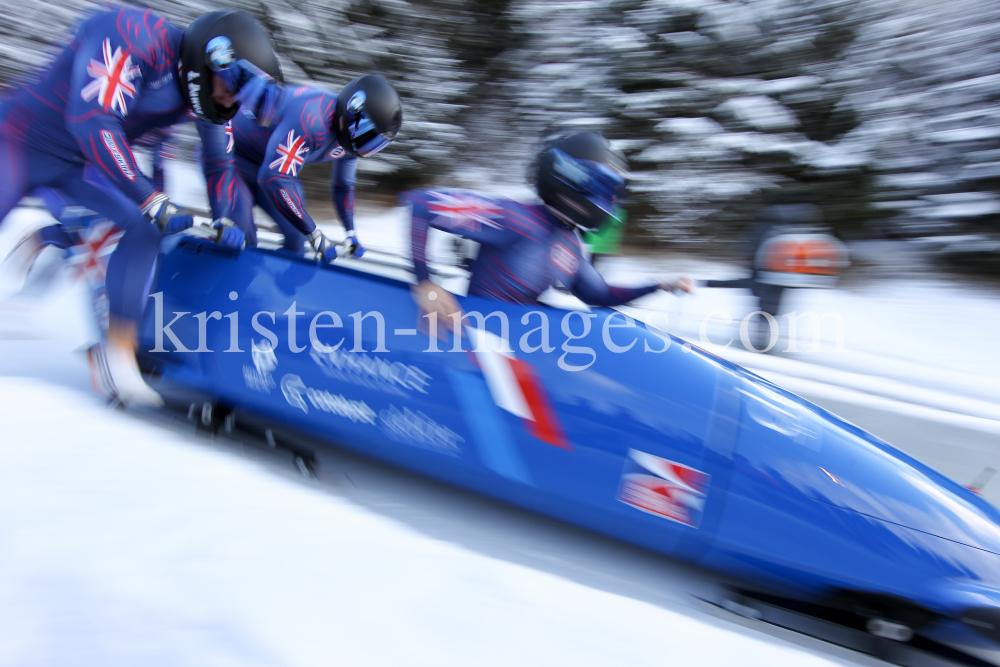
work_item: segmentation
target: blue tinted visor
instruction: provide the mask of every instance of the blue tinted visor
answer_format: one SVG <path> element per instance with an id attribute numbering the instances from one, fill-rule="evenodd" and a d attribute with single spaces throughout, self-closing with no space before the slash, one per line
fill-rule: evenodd
<path id="1" fill-rule="evenodd" d="M 375 154 L 382 150 L 392 142 L 396 135 L 378 132 L 373 121 L 367 116 L 365 107 L 366 97 L 364 91 L 358 91 L 351 98 L 347 105 L 347 122 L 353 148 L 358 157 L 364 158 Z"/>
<path id="2" fill-rule="evenodd" d="M 358 157 L 364 158 L 373 155 L 382 150 L 391 143 L 394 137 L 389 137 L 376 131 L 373 122 L 365 118 L 361 118 L 360 121 L 350 126 L 350 130 L 353 148 Z"/>
<path id="3" fill-rule="evenodd" d="M 569 185 L 602 210 L 610 214 L 614 207 L 624 199 L 628 178 L 627 174 L 606 163 L 574 158 L 557 148 L 553 148 L 553 169 L 558 178 Z"/>

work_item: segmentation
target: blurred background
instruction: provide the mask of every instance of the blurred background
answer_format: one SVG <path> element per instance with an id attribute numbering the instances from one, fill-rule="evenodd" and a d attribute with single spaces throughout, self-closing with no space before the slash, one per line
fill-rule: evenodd
<path id="1" fill-rule="evenodd" d="M 438 184 L 525 195 L 525 171 L 543 137 L 567 129 L 598 129 L 626 152 L 633 172 L 621 257 L 603 257 L 597 266 L 610 282 L 624 284 L 682 273 L 719 283 L 690 296 L 652 295 L 622 311 L 684 337 L 848 419 L 1000 504 L 1000 389 L 1000 306 L 1000 3 L 995 0 L 298 0 L 156 0 L 149 5 L 180 25 L 222 5 L 246 9 L 272 32 L 288 84 L 310 83 L 337 90 L 357 75 L 379 71 L 392 81 L 404 99 L 404 124 L 398 139 L 377 157 L 359 161 L 358 229 L 371 257 L 381 251 L 408 265 L 408 221 L 394 194 L 406 188 Z M 45 297 L 0 298 L 0 556 L 0 665 L 329 665 L 334 654 L 345 665 L 663 664 L 665 649 L 678 662 L 789 667 L 876 663 L 722 621 L 696 605 L 700 576 L 652 555 L 342 453 L 325 480 L 301 479 L 285 459 L 271 459 L 181 420 L 105 409 L 92 391 L 82 351 L 92 343 L 91 292 L 67 270 Z M 844 241 L 852 262 L 836 284 L 785 284 L 760 282 L 753 256 L 766 225 L 818 223 Z M 34 0 L 0 11 L 0 87 L 43 65 L 93 1 Z M 205 199 L 190 126 L 178 132 L 178 158 L 166 168 L 170 196 L 186 206 Z M 780 321 L 783 340 L 767 355 L 745 342 L 744 315 L 761 307 L 804 317 Z M 343 236 L 330 203 L 328 163 L 303 170 L 312 212 L 334 239 Z M 0 228 L 0 259 L 26 230 L 52 222 L 39 206 L 22 206 Z M 814 211 L 780 222 L 769 211 Z"/>
<path id="2" fill-rule="evenodd" d="M 757 0 L 744 2 L 717 0 L 413 0 L 231 0 L 223 4 L 247 9 L 271 30 L 289 83 L 312 83 L 336 89 L 361 72 L 382 72 L 399 88 L 405 104 L 405 126 L 390 151 L 360 164 L 360 198 L 389 197 L 402 188 L 431 184 L 487 188 L 523 183 L 526 164 L 544 135 L 565 128 L 598 129 L 625 150 L 634 172 L 625 242 L 633 248 L 700 250 L 722 255 L 740 252 L 750 226 L 768 205 L 807 202 L 819 206 L 826 222 L 844 240 L 899 239 L 907 253 L 976 274 L 1000 274 L 1000 106 L 1000 3 L 983 0 Z M 7 83 L 42 63 L 90 3 L 84 0 L 39 0 L 0 15 L 0 82 Z M 151 6 L 182 25 L 218 3 L 185 0 L 150 2 Z M 304 171 L 314 198 L 328 200 L 327 164 Z"/>

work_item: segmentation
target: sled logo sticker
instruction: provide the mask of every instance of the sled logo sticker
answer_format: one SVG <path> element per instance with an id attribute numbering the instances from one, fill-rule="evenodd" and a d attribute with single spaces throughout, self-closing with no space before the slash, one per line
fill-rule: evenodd
<path id="1" fill-rule="evenodd" d="M 280 381 L 282 392 L 288 404 L 308 414 L 310 408 L 305 399 L 316 409 L 357 422 L 375 425 L 375 420 L 378 416 L 364 401 L 347 399 L 343 395 L 333 394 L 324 390 L 319 390 L 306 386 L 299 376 L 292 374 L 286 374 Z"/>
<path id="2" fill-rule="evenodd" d="M 461 453 L 460 442 L 465 442 L 463 438 L 447 427 L 438 423 L 419 410 L 415 412 L 406 407 L 401 410 L 394 405 L 390 405 L 388 409 L 384 409 L 379 412 L 379 426 L 386 435 L 395 441 L 453 457 L 459 457 Z"/>
<path id="3" fill-rule="evenodd" d="M 339 145 L 334 147 L 330 150 L 328 154 L 329 158 L 334 159 L 338 159 L 344 156 L 347 152 Z"/>
<path id="4" fill-rule="evenodd" d="M 638 450 L 630 449 L 625 464 L 617 497 L 619 501 L 648 513 L 695 528 L 700 524 L 711 476 L 701 471 Z"/>
<path id="5" fill-rule="evenodd" d="M 275 383 L 271 373 L 277 368 L 278 362 L 270 340 L 264 339 L 259 342 L 251 341 L 251 354 L 254 367 L 243 365 L 243 375 L 247 388 L 262 393 L 269 394 Z"/>
<path id="6" fill-rule="evenodd" d="M 278 170 L 281 174 L 296 177 L 298 168 L 303 165 L 305 157 L 309 150 L 309 147 L 305 145 L 305 137 L 295 137 L 294 130 L 290 130 L 285 143 L 279 144 L 276 150 L 279 157 L 269 164 L 269 168 Z"/>
<path id="7" fill-rule="evenodd" d="M 110 38 L 106 38 L 102 45 L 103 63 L 97 60 L 91 59 L 87 67 L 87 73 L 94 79 L 80 91 L 81 97 L 88 102 L 97 97 L 99 104 L 107 110 L 120 112 L 124 116 L 128 115 L 124 96 L 134 97 L 135 89 L 133 79 L 140 74 L 140 68 L 132 65 L 131 56 L 123 53 L 121 47 L 117 47 L 112 54 Z"/>
<path id="8" fill-rule="evenodd" d="M 494 403 L 500 408 L 521 418 L 527 432 L 542 441 L 553 446 L 573 451 L 564 433 L 557 413 L 553 408 L 544 385 L 533 366 L 523 360 L 516 358 L 504 339 L 482 329 L 465 327 L 473 347 L 473 353 L 485 379 Z"/>

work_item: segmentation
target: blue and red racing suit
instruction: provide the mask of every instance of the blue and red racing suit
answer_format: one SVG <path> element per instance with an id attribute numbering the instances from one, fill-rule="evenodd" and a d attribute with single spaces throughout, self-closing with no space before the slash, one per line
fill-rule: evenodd
<path id="1" fill-rule="evenodd" d="M 278 225 L 285 237 L 284 248 L 296 252 L 303 252 L 305 238 L 316 229 L 316 224 L 306 210 L 304 193 L 298 174 L 305 164 L 332 161 L 331 194 L 335 208 L 346 230 L 353 232 L 355 177 L 357 158 L 348 155 L 339 144 L 332 130 L 337 99 L 334 93 L 322 89 L 301 86 L 283 90 L 275 115 L 277 120 L 264 128 L 247 114 L 238 113 L 232 122 L 236 167 L 251 196 L 248 201 L 240 197 L 234 207 L 234 220 L 247 235 L 249 244 L 256 243 L 251 211 L 253 204 L 259 205 Z"/>
<path id="2" fill-rule="evenodd" d="M 111 314 L 137 322 L 147 299 L 147 287 L 158 252 L 160 233 L 143 215 L 140 207 L 156 192 L 153 183 L 138 169 L 129 144 L 149 131 L 192 120 L 176 77 L 183 31 L 151 11 L 130 7 L 100 11 L 81 22 L 71 40 L 34 83 L 19 86 L 0 106 L 0 221 L 29 192 L 42 186 L 58 190 L 67 201 L 91 210 L 109 219 L 125 233 L 108 265 L 107 282 Z M 224 127 L 198 120 L 197 125 L 203 144 L 204 165 L 213 217 L 232 217 L 231 205 L 236 189 L 235 170 Z"/>
<path id="3" fill-rule="evenodd" d="M 151 180 L 156 191 L 165 193 L 165 176 L 164 172 L 165 160 L 176 159 L 174 148 L 173 134 L 170 128 L 157 128 L 134 140 L 133 145 L 148 149 L 151 155 L 152 169 Z M 213 156 L 218 159 L 220 155 Z M 221 175 L 225 174 L 224 168 Z"/>
<path id="4" fill-rule="evenodd" d="M 609 286 L 582 254 L 580 238 L 542 204 L 526 204 L 507 199 L 489 197 L 465 191 L 448 189 L 411 191 L 401 194 L 401 203 L 412 206 L 411 234 L 412 256 L 417 282 L 429 279 L 426 255 L 428 229 L 432 227 L 479 242 L 482 246 L 473 265 L 468 294 L 507 302 L 535 304 L 540 294 L 551 286 L 562 285 L 587 304 L 598 306 L 621 305 L 657 290 L 658 284 L 635 287 Z"/>

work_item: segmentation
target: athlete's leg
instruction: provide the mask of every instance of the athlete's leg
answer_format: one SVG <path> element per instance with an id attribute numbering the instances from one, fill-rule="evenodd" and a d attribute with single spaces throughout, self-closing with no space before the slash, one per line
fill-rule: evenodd
<path id="1" fill-rule="evenodd" d="M 85 165 L 71 178 L 65 179 L 61 188 L 71 200 L 106 217 L 124 232 L 109 261 L 106 277 L 106 287 L 109 309 L 106 355 L 106 362 L 116 390 L 125 403 L 162 405 L 162 399 L 142 380 L 135 358 L 138 325 L 148 297 L 149 286 L 158 254 L 161 233 L 141 212 L 136 204 L 108 182 L 90 165 Z"/>
<path id="2" fill-rule="evenodd" d="M 71 200 L 109 219 L 122 231 L 123 235 L 109 262 L 107 276 L 107 283 L 110 313 L 114 317 L 137 324 L 141 318 L 147 298 L 146 285 L 155 265 L 162 234 L 142 213 L 137 205 L 106 180 L 92 166 L 86 165 L 79 177 L 68 180 L 60 187 Z"/>
<path id="3" fill-rule="evenodd" d="M 303 254 L 305 247 L 306 236 L 295 227 L 282 213 L 279 209 L 270 202 L 266 196 L 258 196 L 257 201 L 258 205 L 275 221 L 284 237 L 283 249 L 290 251 L 297 254 Z"/>
<path id="4" fill-rule="evenodd" d="M 246 237 L 247 247 L 255 247 L 258 241 L 253 214 L 254 198 L 242 177 L 238 173 L 235 178 L 235 192 L 231 203 L 232 221 L 242 230 Z"/>
<path id="5" fill-rule="evenodd" d="M 233 220 L 246 236 L 248 247 L 255 247 L 257 243 L 256 227 L 253 216 L 253 207 L 256 202 L 256 175 L 260 166 L 237 154 L 234 159 L 237 174 L 235 180 L 236 190 L 232 203 L 232 210 Z"/>
<path id="6" fill-rule="evenodd" d="M 0 108 L 0 226 L 9 213 L 28 192 L 29 185 L 28 181 L 29 173 L 25 149 L 23 144 L 25 129 L 25 124 L 19 121 L 16 107 L 8 108 Z"/>

